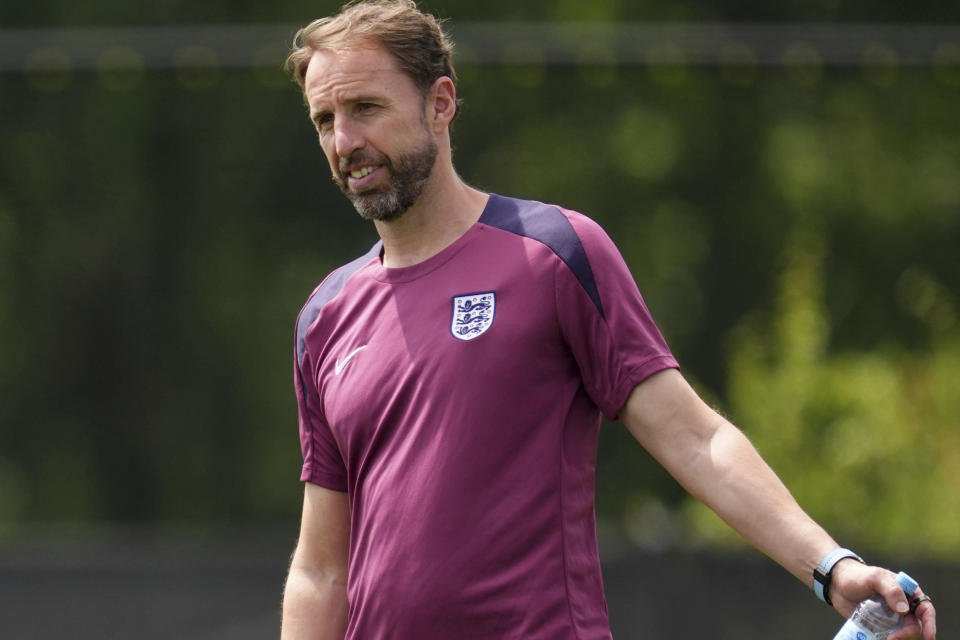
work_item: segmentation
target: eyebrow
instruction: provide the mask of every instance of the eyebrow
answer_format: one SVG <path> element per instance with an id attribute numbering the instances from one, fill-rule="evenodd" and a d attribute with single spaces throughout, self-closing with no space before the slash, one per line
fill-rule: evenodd
<path id="1" fill-rule="evenodd" d="M 372 94 L 360 94 L 362 95 L 353 96 L 346 99 L 342 102 L 353 104 L 362 103 L 378 103 L 384 101 L 384 97 Z"/>
<path id="2" fill-rule="evenodd" d="M 380 103 L 385 101 L 385 96 L 373 94 L 357 94 L 359 95 L 349 97 L 343 100 L 344 103 L 352 104 L 369 102 L 372 103 Z M 330 113 L 330 110 L 325 109 L 323 110 L 319 110 L 311 114 L 310 117 L 312 121 L 316 122 L 319 117 Z"/>

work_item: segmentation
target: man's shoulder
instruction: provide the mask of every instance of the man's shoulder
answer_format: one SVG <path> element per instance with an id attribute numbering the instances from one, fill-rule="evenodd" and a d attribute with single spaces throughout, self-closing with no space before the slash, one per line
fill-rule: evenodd
<path id="1" fill-rule="evenodd" d="M 382 241 L 378 241 L 365 253 L 333 270 L 319 284 L 308 299 L 305 307 L 318 304 L 322 306 L 338 295 L 351 276 L 368 264 L 382 252 Z"/>
<path id="2" fill-rule="evenodd" d="M 364 254 L 330 272 L 312 292 L 299 313 L 296 324 L 296 341 L 298 361 L 302 360 L 306 335 L 308 329 L 316 320 L 323 308 L 340 294 L 351 277 L 377 256 L 379 256 L 382 248 L 382 241 L 378 241 L 371 249 Z"/>
<path id="3" fill-rule="evenodd" d="M 599 223 L 586 214 L 561 205 L 491 193 L 489 204 L 478 222 L 541 242 L 549 246 L 559 254 L 564 252 L 557 249 L 574 246 L 584 241 L 589 241 L 598 234 L 606 235 Z"/>
<path id="4" fill-rule="evenodd" d="M 606 237 L 600 226 L 586 215 L 558 205 L 491 194 L 490 201 L 479 222 L 538 242 L 550 249 L 578 280 L 602 313 L 602 307 L 592 266 L 585 245 L 593 245 L 597 239 Z"/>

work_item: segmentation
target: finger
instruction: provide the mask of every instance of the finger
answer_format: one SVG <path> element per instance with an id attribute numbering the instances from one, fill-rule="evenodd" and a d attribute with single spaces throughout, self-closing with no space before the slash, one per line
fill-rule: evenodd
<path id="1" fill-rule="evenodd" d="M 903 626 L 887 637 L 887 640 L 907 640 L 920 637 L 921 633 L 921 626 L 915 616 L 911 614 L 905 617 Z"/>
<path id="2" fill-rule="evenodd" d="M 917 608 L 915 614 L 922 624 L 922 628 L 924 640 L 935 640 L 936 632 L 936 615 L 935 608 L 931 602 L 927 601 L 920 604 Z"/>
<path id="3" fill-rule="evenodd" d="M 891 609 L 902 615 L 909 613 L 910 609 L 906 594 L 900 586 L 892 572 L 885 571 L 876 575 L 874 587 L 879 594 L 883 595 Z"/>

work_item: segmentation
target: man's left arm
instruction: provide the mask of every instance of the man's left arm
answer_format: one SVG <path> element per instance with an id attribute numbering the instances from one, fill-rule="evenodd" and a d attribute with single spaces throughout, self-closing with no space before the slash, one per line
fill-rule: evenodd
<path id="1" fill-rule="evenodd" d="M 676 369 L 668 369 L 649 377 L 634 388 L 619 416 L 638 442 L 647 449 L 686 490 L 709 507 L 745 539 L 780 564 L 809 587 L 813 585 L 813 571 L 824 556 L 838 546 L 828 533 L 807 515 L 742 432 L 704 403 Z M 834 608 L 848 618 L 858 602 L 875 593 L 883 594 L 893 609 L 903 612 L 908 604 L 891 571 L 849 559 L 838 562 L 833 572 L 830 593 Z M 935 612 L 931 603 L 922 603 L 916 614 L 922 622 L 924 640 L 935 639 Z M 920 634 L 920 625 L 911 613 L 903 629 L 889 636 L 889 640 L 900 640 Z"/>

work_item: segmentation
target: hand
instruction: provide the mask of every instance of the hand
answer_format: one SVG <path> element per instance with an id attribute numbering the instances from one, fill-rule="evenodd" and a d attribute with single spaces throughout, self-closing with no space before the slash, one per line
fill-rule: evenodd
<path id="1" fill-rule="evenodd" d="M 883 568 L 868 566 L 849 558 L 837 563 L 833 570 L 829 594 L 835 609 L 848 619 L 858 603 L 875 594 L 882 594 L 890 607 L 905 616 L 904 626 L 889 636 L 887 640 L 905 640 L 922 636 L 926 640 L 935 640 L 936 632 L 936 613 L 933 605 L 930 601 L 921 603 L 914 613 L 910 613 L 909 601 L 923 594 L 921 588 L 908 599 L 897 583 L 895 574 Z"/>

